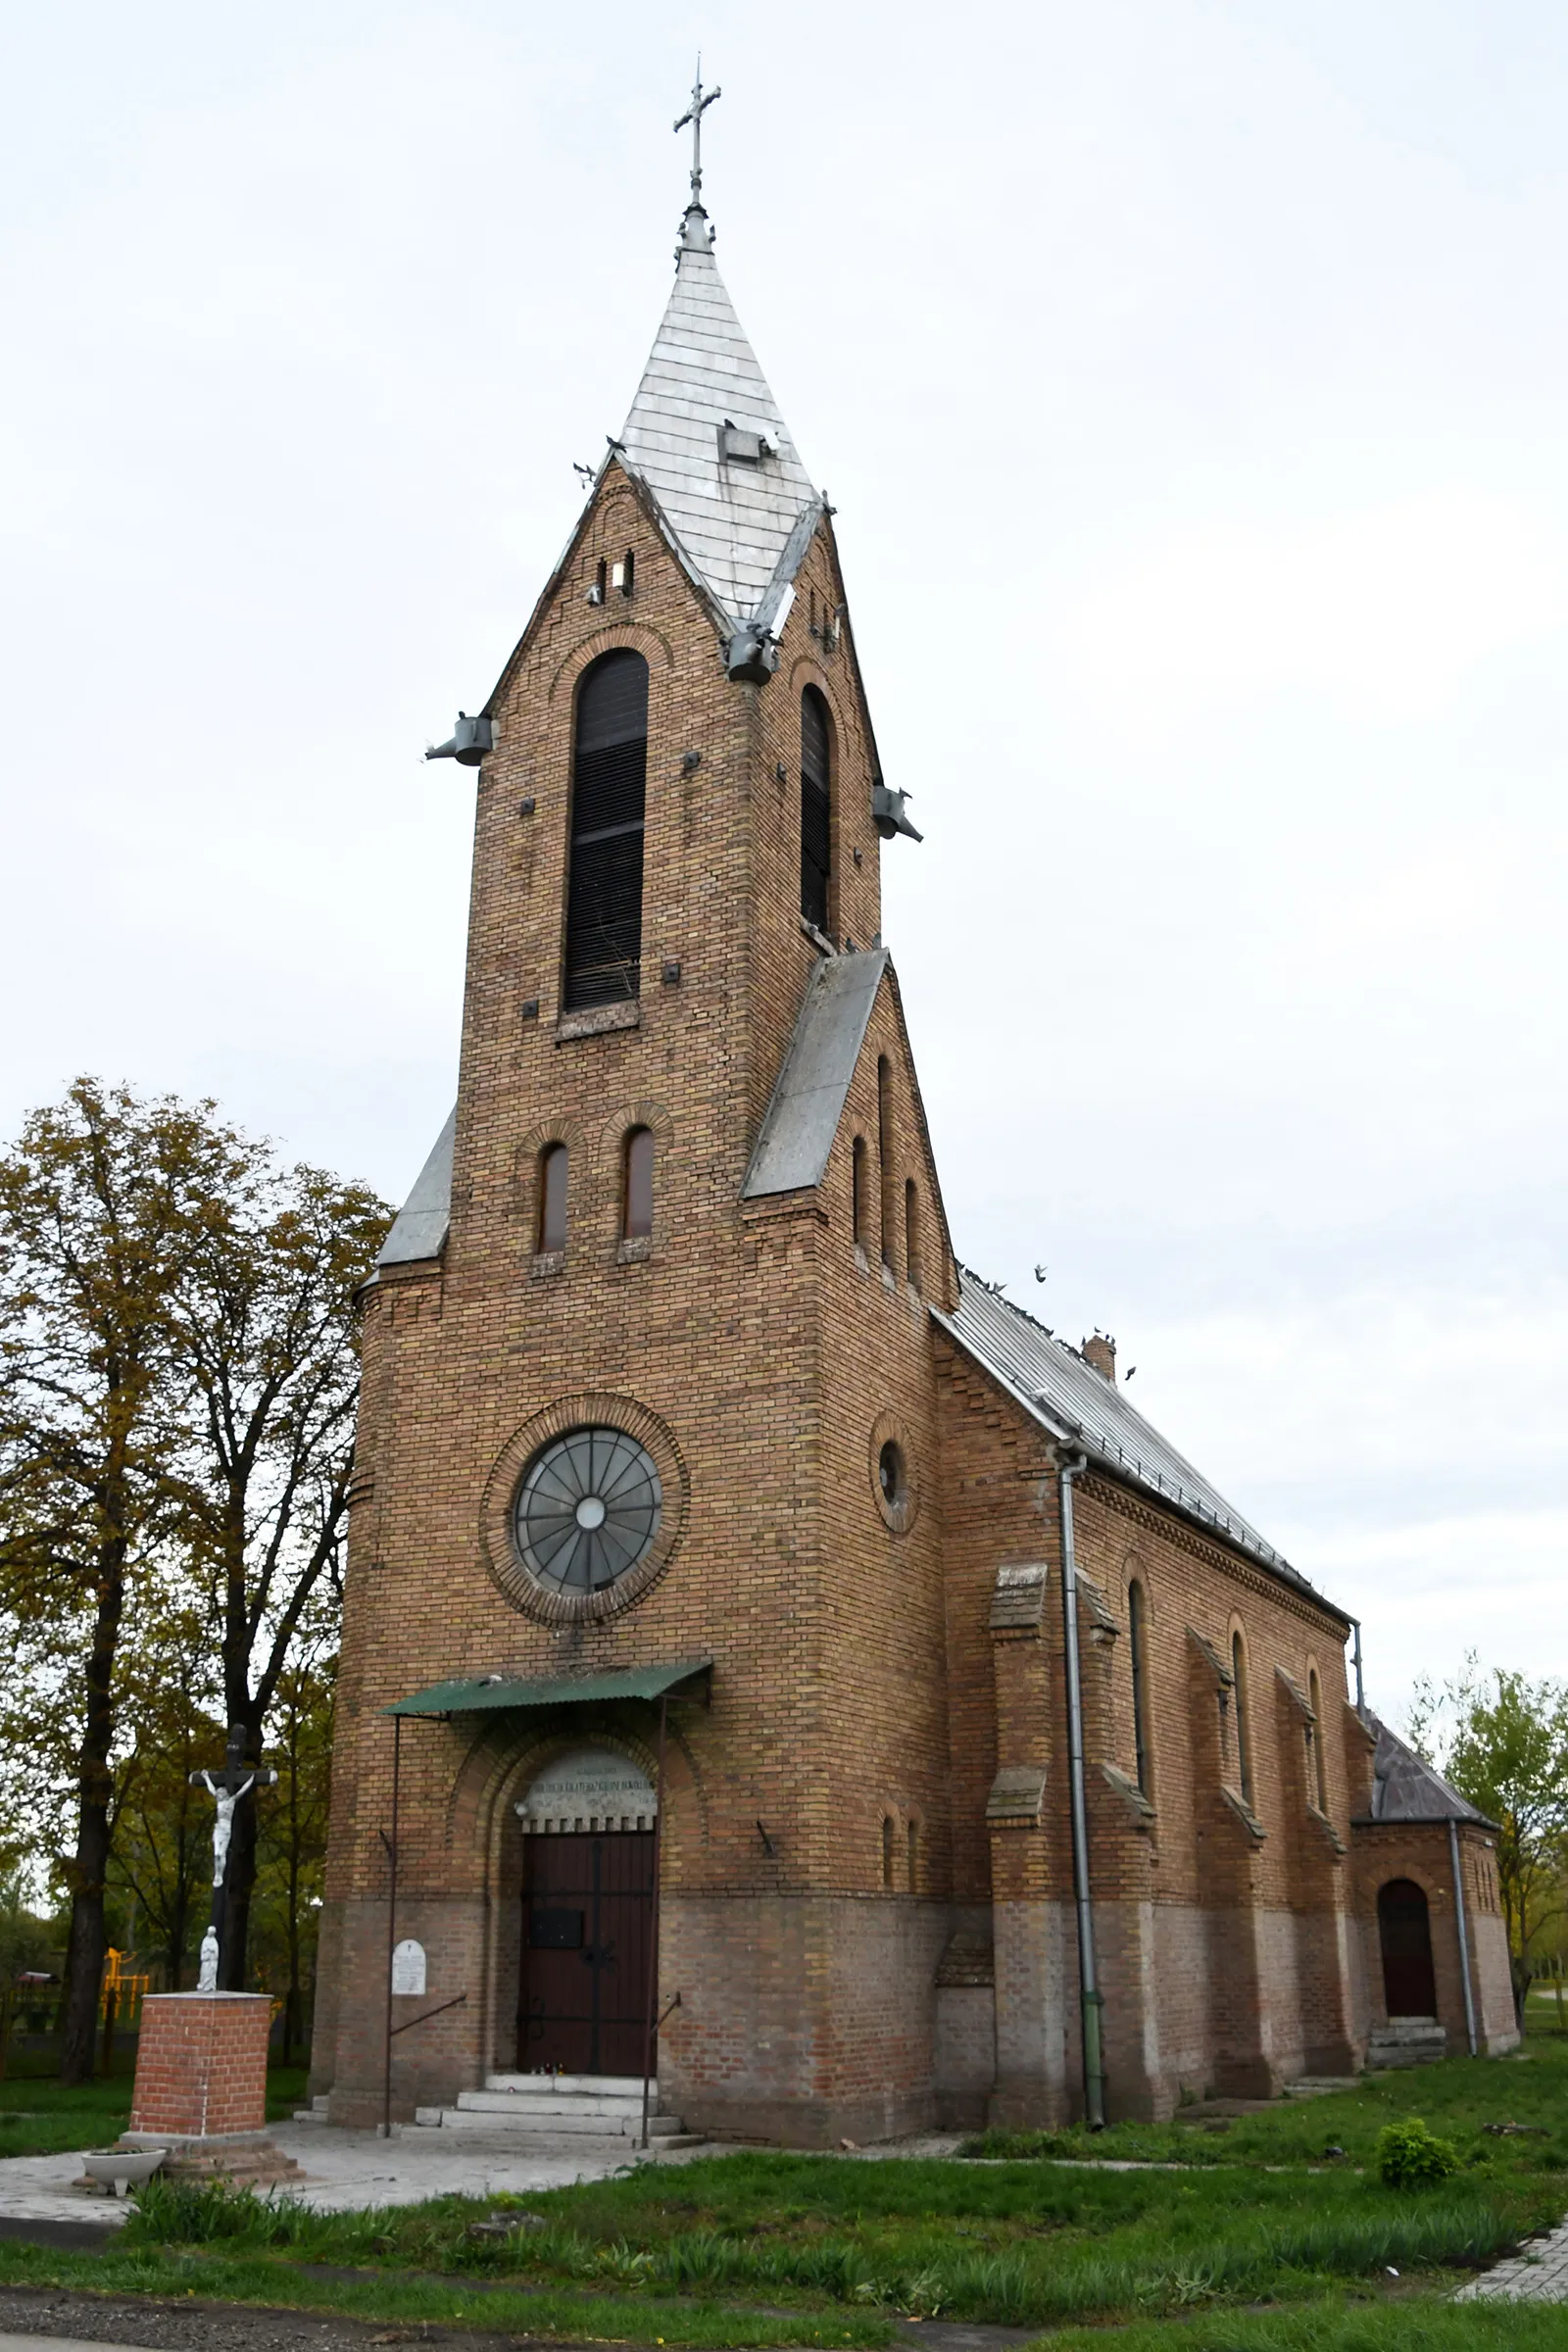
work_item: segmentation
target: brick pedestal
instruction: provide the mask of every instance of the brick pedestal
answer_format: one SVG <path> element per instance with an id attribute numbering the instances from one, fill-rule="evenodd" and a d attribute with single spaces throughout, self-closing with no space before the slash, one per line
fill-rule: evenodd
<path id="1" fill-rule="evenodd" d="M 271 2004 L 267 1994 L 187 1992 L 147 1997 L 143 2002 L 129 2134 L 189 2139 L 264 2132 L 266 2122 L 267 2058 Z"/>

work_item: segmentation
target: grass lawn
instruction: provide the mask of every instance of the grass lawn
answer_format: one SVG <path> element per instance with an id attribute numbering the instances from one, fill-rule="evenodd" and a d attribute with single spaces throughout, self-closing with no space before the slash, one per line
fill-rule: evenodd
<path id="1" fill-rule="evenodd" d="M 0 2158 L 42 2155 L 63 2151 L 108 2147 L 127 2127 L 133 2082 L 129 2073 L 68 2087 L 51 2078 L 23 2078 L 0 2081 Z M 268 2119 L 278 2120 L 305 2103 L 306 2070 L 273 2068 L 269 2075 Z"/>
<path id="2" fill-rule="evenodd" d="M 322 2215 L 282 2198 L 150 2186 L 112 2254 L 75 2257 L 0 2244 L 0 2279 L 273 2303 L 396 2322 L 446 2321 L 539 2336 L 674 2346 L 872 2346 L 890 2341 L 894 2319 L 1001 2324 L 1049 2332 L 1052 2352 L 1104 2351 L 1107 2323 L 1120 2352 L 1151 2352 L 1156 2341 L 1211 2352 L 1461 2352 L 1472 2346 L 1568 2352 L 1568 2307 L 1452 2305 L 1459 2279 L 1568 2211 L 1568 2038 L 1545 2034 L 1518 2060 L 1457 2062 L 1370 2080 L 1353 2091 L 1281 2106 L 1213 2132 L 1195 2122 L 972 2141 L 991 2161 L 845 2158 L 744 2151 L 533 2195 Z M 1455 2143 L 1461 2169 L 1437 2186 L 1396 2192 L 1378 2180 L 1372 2151 L 1383 2124 L 1415 2113 Z M 1485 2125 L 1536 2125 L 1541 2135 L 1492 2135 Z M 1110 2170 L 1099 2157 L 1144 2158 L 1148 2169 Z"/>
<path id="3" fill-rule="evenodd" d="M 1080 2129 L 1049 2133 L 987 2132 L 964 2144 L 966 2155 L 1113 2156 L 1187 2164 L 1339 2163 L 1324 2151 L 1338 2145 L 1351 2164 L 1370 2164 L 1378 2132 L 1387 2122 L 1419 2114 L 1434 2131 L 1453 2138 L 1468 2160 L 1502 2150 L 1530 2172 L 1568 2172 L 1568 2036 L 1533 2030 L 1522 2051 L 1500 2059 L 1462 2059 L 1368 2077 L 1352 2091 L 1278 2103 L 1263 2113 L 1232 2119 L 1176 2119 L 1165 2125 L 1122 2124 L 1094 2136 Z M 1510 2121 L 1546 2130 L 1548 2139 L 1491 2140 L 1483 2126 Z"/>

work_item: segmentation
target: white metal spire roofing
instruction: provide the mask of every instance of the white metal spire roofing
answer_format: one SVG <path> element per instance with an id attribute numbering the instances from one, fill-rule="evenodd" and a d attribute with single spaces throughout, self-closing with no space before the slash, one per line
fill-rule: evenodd
<path id="1" fill-rule="evenodd" d="M 738 622 L 758 615 L 802 515 L 819 504 L 717 270 L 706 214 L 693 204 L 683 221 L 674 286 L 621 437 L 625 463 L 647 485 L 690 562 L 729 616 Z M 721 454 L 721 432 L 726 422 L 762 437 L 770 453 L 755 463 Z M 795 565 L 805 552 L 805 533 L 792 553 Z"/>

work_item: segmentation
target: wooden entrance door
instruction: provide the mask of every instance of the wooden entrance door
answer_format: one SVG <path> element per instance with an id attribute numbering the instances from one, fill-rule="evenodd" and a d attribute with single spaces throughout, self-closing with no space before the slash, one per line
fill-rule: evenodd
<path id="1" fill-rule="evenodd" d="M 655 1833 L 651 1831 L 584 1835 L 532 1835 L 525 1839 L 522 1954 L 517 2061 L 519 2069 L 629 2077 L 642 2075 L 652 1948 Z"/>
<path id="2" fill-rule="evenodd" d="M 1420 1886 L 1408 1880 L 1396 1880 L 1385 1885 L 1378 1893 L 1378 1914 L 1387 2012 L 1390 2017 L 1436 2017 L 1435 1982 L 1427 1897 Z"/>

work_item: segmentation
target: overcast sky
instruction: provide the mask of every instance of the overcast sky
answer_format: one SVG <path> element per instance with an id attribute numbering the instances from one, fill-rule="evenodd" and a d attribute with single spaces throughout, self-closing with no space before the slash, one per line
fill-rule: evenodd
<path id="1" fill-rule="evenodd" d="M 2 1133 L 80 1070 L 219 1100 L 293 1152 L 404 1193 L 454 1091 L 472 776 L 418 755 L 487 694 L 575 516 L 579 480 L 628 407 L 668 289 L 686 157 L 671 133 L 700 41 L 723 93 L 706 144 L 720 267 L 809 470 L 832 494 L 883 761 L 928 837 L 884 853 L 887 912 L 958 1250 L 1069 1339 L 1110 1329 L 1142 1408 L 1311 1577 L 1365 1621 L 1371 1696 L 1397 1716 L 1413 1674 L 1483 1661 L 1568 1673 L 1563 1021 L 1568 603 L 1567 14 L 1542 0 L 1030 0 L 788 12 L 529 0 L 19 6 L 7 13 L 4 292 L 12 360 L 0 380 L 6 884 Z"/>

